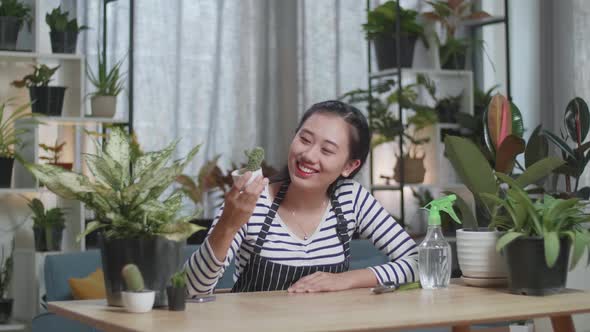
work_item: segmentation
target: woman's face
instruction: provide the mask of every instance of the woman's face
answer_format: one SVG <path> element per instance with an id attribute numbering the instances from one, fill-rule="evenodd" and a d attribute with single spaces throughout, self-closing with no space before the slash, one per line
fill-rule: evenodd
<path id="1" fill-rule="evenodd" d="M 350 160 L 349 153 L 351 139 L 350 134 L 351 126 L 344 120 L 340 116 L 328 113 L 315 113 L 305 121 L 297 133 L 291 144 L 288 157 L 288 167 L 292 183 L 306 190 L 324 190 L 341 175 L 346 177 L 360 165 L 360 160 Z"/>

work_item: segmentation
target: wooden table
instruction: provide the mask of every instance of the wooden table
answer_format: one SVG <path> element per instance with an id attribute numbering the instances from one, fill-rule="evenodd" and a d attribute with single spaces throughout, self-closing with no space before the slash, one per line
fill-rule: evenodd
<path id="1" fill-rule="evenodd" d="M 234 294 L 218 294 L 215 302 L 197 303 L 187 303 L 187 311 L 173 312 L 165 309 L 153 310 L 147 314 L 128 314 L 121 308 L 107 307 L 105 301 L 77 301 L 49 302 L 48 310 L 59 315 L 83 322 L 104 331 L 141 331 L 145 332 L 182 331 L 232 331 L 240 329 L 255 332 L 288 330 L 299 331 L 387 331 L 425 327 L 450 326 L 457 332 L 469 331 L 469 324 L 496 322 L 544 317 L 551 317 L 555 331 L 574 332 L 571 314 L 590 312 L 590 292 L 566 289 L 562 294 L 543 297 L 513 295 L 502 289 L 472 288 L 455 281 L 448 289 L 433 291 L 415 290 L 377 295 L 371 295 L 367 288 L 340 292 L 311 294 L 290 294 L 286 292 L 269 292 Z"/>

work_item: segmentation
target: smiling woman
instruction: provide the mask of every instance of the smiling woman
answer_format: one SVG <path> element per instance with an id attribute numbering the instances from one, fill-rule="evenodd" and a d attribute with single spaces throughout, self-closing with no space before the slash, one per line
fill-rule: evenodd
<path id="1" fill-rule="evenodd" d="M 370 143 L 370 134 L 366 118 L 356 108 L 338 101 L 327 101 L 313 105 L 304 115 L 288 150 L 287 166 L 281 174 L 270 181 L 266 178 L 257 178 L 251 184 L 245 185 L 252 174 L 246 172 L 227 195 L 205 242 L 187 262 L 187 284 L 190 295 L 211 293 L 224 271 L 235 257 L 234 292 L 285 290 L 292 292 L 310 292 L 333 291 L 372 286 L 386 282 L 404 283 L 418 280 L 417 252 L 415 243 L 402 228 L 360 184 L 352 179 L 366 161 Z M 351 237 L 355 231 L 372 241 L 376 247 L 390 258 L 390 262 L 365 269 L 349 271 Z"/>

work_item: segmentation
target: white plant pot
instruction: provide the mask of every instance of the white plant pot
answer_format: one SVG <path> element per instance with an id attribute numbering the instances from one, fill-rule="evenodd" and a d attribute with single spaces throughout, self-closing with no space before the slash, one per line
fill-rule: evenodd
<path id="1" fill-rule="evenodd" d="M 143 313 L 151 311 L 154 304 L 155 298 L 155 291 L 130 292 L 126 291 L 122 291 L 121 294 L 122 298 L 122 302 L 127 311 L 134 313 Z"/>
<path id="2" fill-rule="evenodd" d="M 505 259 L 496 251 L 496 242 L 503 233 L 496 231 L 489 231 L 482 229 L 478 231 L 471 231 L 460 229 L 456 231 L 457 243 L 457 248 L 459 265 L 464 276 L 468 278 L 479 279 L 507 279 L 507 271 Z M 479 285 L 484 286 L 485 282 Z"/>
<path id="3" fill-rule="evenodd" d="M 246 184 L 247 185 L 254 181 L 254 179 L 258 177 L 258 176 L 262 177 L 263 175 L 262 170 L 260 167 L 258 170 L 254 171 L 249 179 Z M 238 169 L 240 170 L 236 170 L 231 173 L 234 183 L 245 173 L 245 170 L 243 169 Z"/>
<path id="4" fill-rule="evenodd" d="M 93 96 L 91 99 L 91 109 L 93 117 L 97 117 L 112 118 L 116 113 L 116 96 Z"/>

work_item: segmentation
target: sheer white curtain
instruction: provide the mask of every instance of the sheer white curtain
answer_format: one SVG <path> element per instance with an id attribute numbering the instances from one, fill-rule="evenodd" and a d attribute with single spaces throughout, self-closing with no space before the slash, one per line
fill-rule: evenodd
<path id="1" fill-rule="evenodd" d="M 255 145 L 262 145 L 267 150 L 267 160 L 277 168 L 283 165 L 290 140 L 302 112 L 313 103 L 333 98 L 350 89 L 366 86 L 366 46 L 361 27 L 365 19 L 365 2 L 356 0 L 324 1 L 223 0 L 135 1 L 134 54 L 134 127 L 140 142 L 146 150 L 157 149 L 177 137 L 182 138 L 178 154 L 185 154 L 193 144 L 204 143 L 190 172 L 195 174 L 203 161 L 221 153 L 224 167 L 243 160 L 243 151 Z M 108 5 L 109 59 L 113 61 L 124 56 L 128 45 L 129 0 L 119 0 Z M 79 5 L 85 8 L 85 17 L 91 26 L 98 27 L 102 1 L 82 1 Z M 96 28 L 87 35 L 85 46 L 91 60 L 96 52 Z M 118 112 L 117 117 L 125 118 L 127 111 L 125 107 Z"/>

